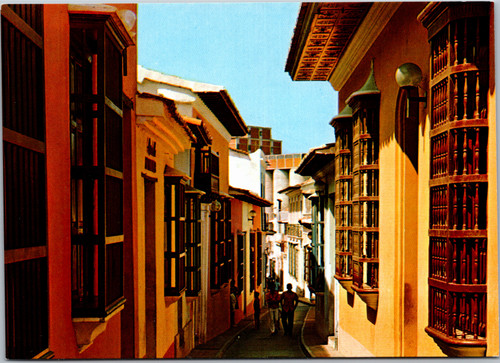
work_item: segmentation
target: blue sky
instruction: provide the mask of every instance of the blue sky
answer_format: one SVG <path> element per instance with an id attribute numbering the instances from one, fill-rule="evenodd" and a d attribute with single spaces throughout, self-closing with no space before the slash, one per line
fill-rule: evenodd
<path id="1" fill-rule="evenodd" d="M 310 148 L 334 141 L 334 131 L 329 122 L 337 113 L 337 94 L 328 82 L 293 82 L 284 69 L 299 9 L 300 3 L 267 2 L 237 3 L 165 3 L 161 4 L 147 3 L 139 4 L 138 17 L 138 63 L 144 67 L 186 79 L 224 86 L 228 91 L 247 125 L 254 125 L 272 127 L 272 138 L 283 141 L 283 153 L 307 152 Z"/>

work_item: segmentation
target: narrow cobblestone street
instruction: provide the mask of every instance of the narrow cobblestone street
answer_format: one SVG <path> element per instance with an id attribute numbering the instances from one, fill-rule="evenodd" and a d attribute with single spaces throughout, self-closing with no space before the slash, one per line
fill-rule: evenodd
<path id="1" fill-rule="evenodd" d="M 283 327 L 281 326 L 278 334 L 274 336 L 271 335 L 269 328 L 268 315 L 261 319 L 261 325 L 259 330 L 256 330 L 252 323 L 248 328 L 244 330 L 224 354 L 222 358 L 230 358 L 234 359 L 241 358 L 306 358 L 300 346 L 300 334 L 305 317 L 310 306 L 300 303 L 297 308 L 294 318 L 293 337 L 283 336 Z"/>

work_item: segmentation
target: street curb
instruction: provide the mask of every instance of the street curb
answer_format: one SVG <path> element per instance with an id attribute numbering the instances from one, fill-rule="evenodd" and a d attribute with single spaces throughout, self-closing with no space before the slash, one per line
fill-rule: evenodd
<path id="1" fill-rule="evenodd" d="M 299 302 L 309 306 L 316 306 L 316 304 L 307 299 L 308 300 L 299 298 Z"/>
<path id="2" fill-rule="evenodd" d="M 308 310 L 303 322 L 303 324 L 301 328 L 300 341 L 300 346 L 307 358 L 312 358 L 314 357 L 309 347 L 305 344 L 304 339 L 304 332 L 307 321 L 307 319 L 311 310 L 311 306 L 313 306 L 314 305 L 309 305 L 310 307 Z"/>

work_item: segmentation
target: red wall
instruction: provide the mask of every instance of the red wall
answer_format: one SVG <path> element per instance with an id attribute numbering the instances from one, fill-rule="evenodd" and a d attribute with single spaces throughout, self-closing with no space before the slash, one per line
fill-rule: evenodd
<path id="1" fill-rule="evenodd" d="M 71 317 L 71 269 L 70 192 L 69 88 L 69 21 L 67 9 L 67 5 L 52 5 L 44 7 L 45 35 L 44 41 L 46 92 L 46 127 L 47 192 L 48 236 L 49 294 L 49 347 L 55 354 L 55 358 L 65 358 L 78 357 L 74 332 Z"/>
<path id="2" fill-rule="evenodd" d="M 106 330 L 96 338 L 93 344 L 81 354 L 78 353 L 75 334 L 72 321 L 71 286 L 71 224 L 70 176 L 71 164 L 70 160 L 69 83 L 69 18 L 67 5 L 44 5 L 44 35 L 45 73 L 46 131 L 47 215 L 49 300 L 49 346 L 57 358 L 121 358 L 121 333 L 120 314 L 112 318 L 107 324 Z M 130 97 L 134 97 L 136 84 L 136 60 L 135 49 L 129 62 L 129 78 L 123 85 Z M 127 6 L 133 9 L 136 5 L 131 4 Z M 134 118 L 130 125 L 135 125 Z M 129 141 L 128 148 L 132 147 Z"/>

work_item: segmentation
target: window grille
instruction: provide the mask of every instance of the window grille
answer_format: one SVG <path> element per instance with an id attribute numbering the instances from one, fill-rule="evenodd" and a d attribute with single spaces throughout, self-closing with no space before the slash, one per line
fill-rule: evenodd
<path id="1" fill-rule="evenodd" d="M 263 234 L 259 229 L 257 232 L 257 242 L 256 246 L 257 250 L 257 267 L 256 265 L 257 271 L 256 282 L 257 286 L 262 284 L 262 242 Z"/>
<path id="2" fill-rule="evenodd" d="M 251 231 L 250 234 L 250 292 L 254 291 L 256 286 L 256 261 L 257 255 L 256 236 L 257 232 L 255 231 Z"/>
<path id="3" fill-rule="evenodd" d="M 186 246 L 185 239 L 188 234 L 186 231 L 187 226 L 186 219 L 187 209 L 188 205 L 185 200 L 185 181 L 182 177 L 165 176 L 165 185 L 164 183 L 165 195 L 164 213 L 165 233 L 164 253 L 165 261 L 165 296 L 179 296 L 186 286 Z"/>
<path id="4" fill-rule="evenodd" d="M 197 148 L 195 156 L 195 188 L 199 189 L 207 193 L 219 193 L 219 156 L 212 151 L 211 148 L 201 149 Z"/>
<path id="5" fill-rule="evenodd" d="M 124 302 L 123 289 L 123 126 L 122 73 L 123 55 L 127 42 L 111 30 L 106 17 L 88 22 L 88 15 L 70 14 L 70 127 L 71 149 L 71 221 L 72 243 L 72 292 L 74 317 L 105 317 Z"/>
<path id="6" fill-rule="evenodd" d="M 430 111 L 431 127 L 429 256 L 429 324 L 425 331 L 439 343 L 463 346 L 486 347 L 486 307 L 487 215 L 488 173 L 487 169 L 488 121 L 487 95 L 489 91 L 489 4 L 464 4 L 445 5 L 437 12 L 429 11 L 421 20 L 428 29 L 431 55 L 431 107 Z M 430 24 L 440 24 L 439 28 Z"/>
<path id="7" fill-rule="evenodd" d="M 229 199 L 221 198 L 221 209 L 217 211 L 212 210 L 210 216 L 211 230 L 211 286 L 214 290 L 220 288 L 223 284 L 228 282 L 233 276 L 233 255 L 232 251 L 233 247 L 233 239 L 231 231 L 231 204 Z"/>
<path id="8" fill-rule="evenodd" d="M 348 105 L 334 120 L 333 123 L 336 138 L 335 149 L 335 201 L 334 210 L 336 222 L 335 241 L 336 256 L 335 267 L 335 278 L 340 282 L 342 287 L 346 288 L 351 293 L 350 286 L 352 282 L 353 271 L 352 254 L 352 187 L 353 180 L 352 169 L 352 111 Z"/>
<path id="9" fill-rule="evenodd" d="M 378 288 L 378 193 L 378 104 L 360 101 L 359 108 L 354 110 L 353 119 L 353 146 L 352 209 L 353 287 L 356 291 L 370 290 Z"/>
<path id="10" fill-rule="evenodd" d="M 237 286 L 239 291 L 242 292 L 244 287 L 244 267 L 246 263 L 245 258 L 244 249 L 245 251 L 246 232 L 241 232 L 237 234 L 237 282 L 238 280 Z"/>
<path id="11" fill-rule="evenodd" d="M 186 192 L 185 198 L 186 204 L 185 238 L 186 250 L 186 280 L 187 294 L 191 296 L 196 296 L 201 289 L 201 220 L 200 197 L 199 193 Z"/>
<path id="12" fill-rule="evenodd" d="M 43 5 L 2 5 L 2 82 L 4 189 L 4 241 L 6 358 L 11 359 L 30 359 L 48 352 L 49 348 L 47 241 L 46 211 L 45 130 L 45 91 L 43 45 Z"/>

